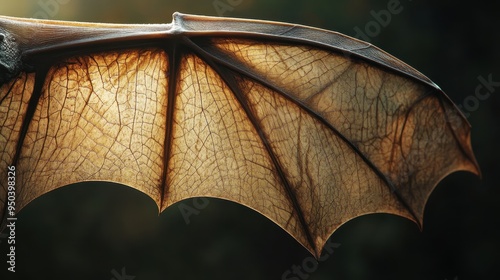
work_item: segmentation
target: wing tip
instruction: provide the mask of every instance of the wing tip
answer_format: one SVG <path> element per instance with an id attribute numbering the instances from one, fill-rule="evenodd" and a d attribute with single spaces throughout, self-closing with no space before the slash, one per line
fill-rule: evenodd
<path id="1" fill-rule="evenodd" d="M 467 164 L 468 163 L 469 167 L 458 170 L 459 171 L 467 171 L 472 173 L 476 175 L 481 179 L 482 179 L 482 172 L 479 164 L 472 148 L 472 146 L 470 134 L 470 130 L 469 129 L 468 141 L 467 145 L 463 148 L 468 160 Z"/>

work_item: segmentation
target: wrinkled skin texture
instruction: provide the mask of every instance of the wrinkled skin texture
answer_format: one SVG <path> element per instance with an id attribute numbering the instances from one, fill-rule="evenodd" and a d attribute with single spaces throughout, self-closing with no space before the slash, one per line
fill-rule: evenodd
<path id="1" fill-rule="evenodd" d="M 0 29 L 17 37 L 25 69 L 2 75 L 7 78 L 0 87 L 0 216 L 7 217 L 7 166 L 16 165 L 16 210 L 20 209 L 34 199 L 52 190 L 76 182 L 95 180 L 119 182 L 142 191 L 156 201 L 160 211 L 183 199 L 200 196 L 217 197 L 241 203 L 261 213 L 283 228 L 317 257 L 329 236 L 341 225 L 351 219 L 367 213 L 390 213 L 406 217 L 421 225 L 426 201 L 433 189 L 444 176 L 460 169 L 480 174 L 470 144 L 470 126 L 443 92 L 422 74 L 377 48 L 337 33 L 304 27 L 265 22 L 197 17 L 175 14 L 173 24 L 147 27 L 136 26 L 18 21 L 6 18 L 0 20 Z M 64 34 L 58 39 L 36 40 L 50 33 Z M 176 30 L 162 35 L 150 35 L 160 30 Z M 79 33 L 63 36 L 75 27 L 80 27 Z M 20 61 L 4 61 L 4 64 L 20 65 Z M 36 34 L 25 35 L 30 27 Z"/>

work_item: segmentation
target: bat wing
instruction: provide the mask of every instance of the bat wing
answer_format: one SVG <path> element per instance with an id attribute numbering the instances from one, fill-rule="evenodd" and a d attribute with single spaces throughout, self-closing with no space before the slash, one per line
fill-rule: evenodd
<path id="1" fill-rule="evenodd" d="M 429 79 L 409 66 L 370 44 L 333 32 L 303 26 L 272 22 L 195 16 L 175 13 L 172 24 L 144 25 L 115 25 L 0 18 L 1 47 L 0 52 L 0 185 L 0 216 L 9 217 L 9 191 L 15 192 L 15 209 L 19 210 L 32 200 L 52 190 L 76 182 L 95 180 L 119 182 L 142 191 L 156 201 L 160 211 L 183 199 L 200 196 L 222 198 L 245 205 L 263 214 L 284 229 L 317 257 L 327 239 L 340 225 L 360 215 L 379 212 L 397 214 L 422 224 L 425 203 L 437 183 L 450 172 L 464 170 L 480 174 L 470 145 L 470 126 L 447 96 Z M 7 183 L 8 171 L 7 166 L 15 166 L 15 184 Z"/>

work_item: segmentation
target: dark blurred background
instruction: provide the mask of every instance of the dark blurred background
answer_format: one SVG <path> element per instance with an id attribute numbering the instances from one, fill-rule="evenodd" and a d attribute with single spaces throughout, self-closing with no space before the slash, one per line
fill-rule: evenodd
<path id="1" fill-rule="evenodd" d="M 500 279 L 500 231 L 499 148 L 499 86 L 490 86 L 479 100 L 474 92 L 483 79 L 500 82 L 499 60 L 500 26 L 498 1 L 436 1 L 386 0 L 377 2 L 365 0 L 338 1 L 232 0 L 182 1 L 139 0 L 114 1 L 90 0 L 44 0 L 22 1 L 0 0 L 0 15 L 82 21 L 129 23 L 169 23 L 174 11 L 217 16 L 253 18 L 298 23 L 337 31 L 356 37 L 360 29 L 371 42 L 418 69 L 433 80 L 463 109 L 472 125 L 472 143 L 483 174 L 482 180 L 468 173 L 454 173 L 443 180 L 433 193 L 426 207 L 423 232 L 411 221 L 396 216 L 380 214 L 363 216 L 348 222 L 332 235 L 331 242 L 339 244 L 325 261 L 315 264 L 306 250 L 280 228 L 259 214 L 234 203 L 214 199 L 184 201 L 182 205 L 200 209 L 186 222 L 177 203 L 158 216 L 156 204 L 145 195 L 130 188 L 108 183 L 83 183 L 59 189 L 36 200 L 19 213 L 16 231 L 16 274 L 6 273 L 7 242 L 0 238 L 0 279 L 124 279 L 133 280 L 180 279 L 335 279 Z M 389 23 L 376 24 L 376 13 L 387 9 L 388 3 L 399 4 L 400 12 L 392 15 Z M 301 269 L 283 278 L 285 271 Z"/>

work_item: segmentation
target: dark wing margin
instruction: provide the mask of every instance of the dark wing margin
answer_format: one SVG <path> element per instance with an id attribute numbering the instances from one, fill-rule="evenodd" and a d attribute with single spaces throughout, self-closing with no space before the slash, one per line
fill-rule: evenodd
<path id="1" fill-rule="evenodd" d="M 49 191 L 74 182 L 97 180 L 113 181 L 128 185 L 145 193 L 155 200 L 161 211 L 172 204 L 189 197 L 204 196 L 227 199 L 247 206 L 263 214 L 288 232 L 317 257 L 329 236 L 342 224 L 360 215 L 380 212 L 396 214 L 413 220 L 421 226 L 426 201 L 436 184 L 449 173 L 459 170 L 480 173 L 470 145 L 470 125 L 446 95 L 430 80 L 419 72 L 374 46 L 338 33 L 299 25 L 264 21 L 196 16 L 175 13 L 172 24 L 138 25 L 97 24 L 20 19 L 0 17 L 0 30 L 3 40 L 0 44 L 0 120 L 1 166 L 0 213 L 5 223 L 7 216 L 7 166 L 15 164 L 17 169 L 16 210 L 24 207 L 28 202 Z"/>

